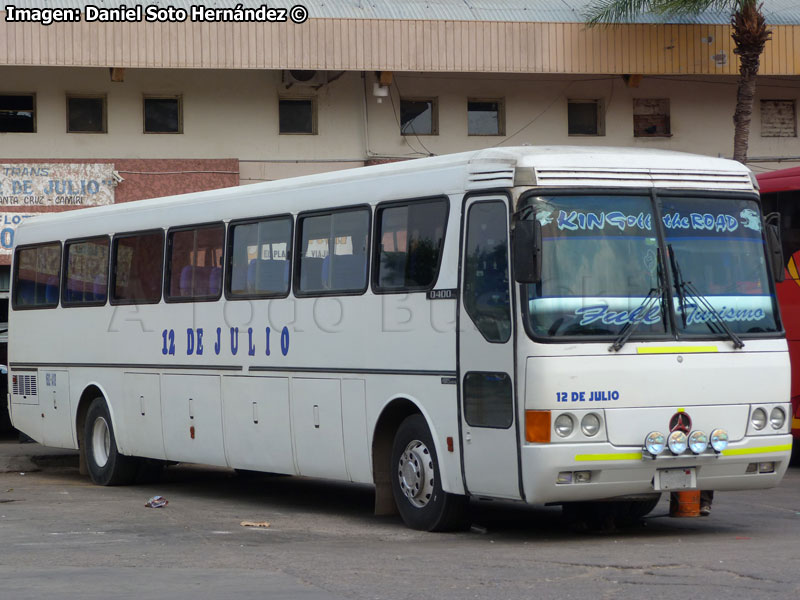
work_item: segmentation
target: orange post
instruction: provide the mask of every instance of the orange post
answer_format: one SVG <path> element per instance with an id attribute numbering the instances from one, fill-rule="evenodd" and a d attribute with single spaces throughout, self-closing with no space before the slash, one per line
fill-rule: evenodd
<path id="1" fill-rule="evenodd" d="M 670 517 L 700 517 L 700 490 L 688 490 L 690 491 L 672 492 L 670 500 Z"/>

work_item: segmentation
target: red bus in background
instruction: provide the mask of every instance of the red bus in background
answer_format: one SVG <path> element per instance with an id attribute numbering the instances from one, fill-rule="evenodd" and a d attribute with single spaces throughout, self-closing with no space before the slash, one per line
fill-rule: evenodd
<path id="1" fill-rule="evenodd" d="M 792 368 L 791 397 L 792 403 L 792 433 L 795 441 L 793 454 L 796 462 L 800 457 L 800 166 L 757 175 L 762 199 L 763 215 L 778 211 L 781 216 L 781 229 L 783 250 L 786 263 L 785 281 L 776 285 L 777 292 L 790 353 Z"/>

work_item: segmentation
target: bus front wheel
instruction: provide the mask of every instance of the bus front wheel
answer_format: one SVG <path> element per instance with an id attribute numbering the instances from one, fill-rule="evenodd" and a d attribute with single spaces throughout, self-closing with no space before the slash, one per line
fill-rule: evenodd
<path id="1" fill-rule="evenodd" d="M 449 531 L 463 529 L 468 525 L 468 501 L 465 496 L 452 494 L 443 491 L 436 452 L 428 426 L 421 415 L 411 415 L 404 420 L 398 429 L 393 442 L 391 478 L 393 495 L 401 516 L 406 525 L 413 529 L 428 531 Z"/>
<path id="2" fill-rule="evenodd" d="M 135 458 L 122 455 L 118 452 L 113 427 L 107 405 L 102 396 L 93 400 L 88 410 L 84 427 L 85 454 L 87 467 L 91 480 L 97 485 L 121 485 L 132 483 L 136 476 L 138 464 Z"/>

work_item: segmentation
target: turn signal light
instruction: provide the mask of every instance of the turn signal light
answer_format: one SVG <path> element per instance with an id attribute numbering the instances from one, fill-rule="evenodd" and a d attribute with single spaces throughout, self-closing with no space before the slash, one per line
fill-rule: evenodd
<path id="1" fill-rule="evenodd" d="M 549 443 L 551 440 L 551 412 L 547 411 L 527 410 L 525 414 L 525 423 L 526 441 L 534 443 Z"/>

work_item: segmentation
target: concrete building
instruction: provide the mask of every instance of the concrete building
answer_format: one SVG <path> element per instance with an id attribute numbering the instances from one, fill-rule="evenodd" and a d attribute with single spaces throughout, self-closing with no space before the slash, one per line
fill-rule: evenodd
<path id="1" fill-rule="evenodd" d="M 726 13 L 710 13 L 675 23 L 645 16 L 640 23 L 609 28 L 588 28 L 581 22 L 588 0 L 411 0 L 309 0 L 300 8 L 286 0 L 270 1 L 270 8 L 286 9 L 285 21 L 268 22 L 260 0 L 204 2 L 205 12 L 187 0 L 153 0 L 145 3 L 18 0 L 0 14 L 0 234 L 0 264 L 8 264 L 15 223 L 38 212 L 124 201 L 497 145 L 538 144 L 614 145 L 691 151 L 710 155 L 731 156 L 737 66 Z M 800 8 L 794 0 L 764 0 L 764 10 L 774 31 L 763 58 L 748 154 L 754 171 L 800 164 L 800 146 L 797 135 L 797 106 L 800 88 Z"/>

